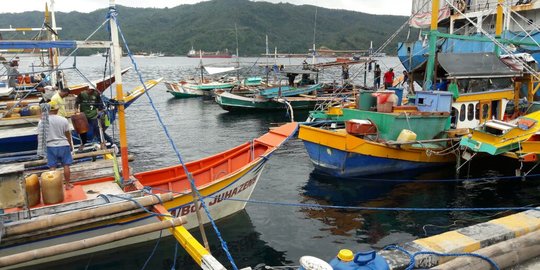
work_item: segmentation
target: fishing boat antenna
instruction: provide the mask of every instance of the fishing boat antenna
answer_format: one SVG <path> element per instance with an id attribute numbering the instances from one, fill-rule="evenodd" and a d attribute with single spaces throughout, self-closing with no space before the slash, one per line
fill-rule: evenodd
<path id="1" fill-rule="evenodd" d="M 313 41 L 312 52 L 312 64 L 315 65 L 316 63 L 316 31 L 317 21 L 318 7 L 316 7 L 315 10 L 314 27 Z"/>
<path id="2" fill-rule="evenodd" d="M 239 57 L 239 47 L 238 34 L 238 30 L 236 22 L 235 25 L 235 32 L 236 44 L 236 48 L 237 68 L 236 73 L 238 82 L 240 80 L 239 75 L 240 62 Z"/>
<path id="3" fill-rule="evenodd" d="M 110 22 L 111 40 L 113 44 L 112 47 L 114 71 L 116 83 L 116 92 L 118 104 L 118 118 L 120 138 L 120 149 L 122 164 L 122 177 L 126 182 L 130 178 L 127 143 L 127 134 L 125 116 L 124 97 L 123 90 L 121 69 L 120 67 L 121 63 L 122 49 L 119 42 L 118 31 L 116 20 L 112 18 Z M 115 12 L 116 9 L 115 4 L 115 0 L 109 0 L 109 8 L 110 12 Z"/>
<path id="4" fill-rule="evenodd" d="M 203 63 L 202 50 L 199 50 L 199 56 L 200 60 L 199 64 L 200 72 L 200 83 L 203 84 L 204 82 L 204 78 Z"/>

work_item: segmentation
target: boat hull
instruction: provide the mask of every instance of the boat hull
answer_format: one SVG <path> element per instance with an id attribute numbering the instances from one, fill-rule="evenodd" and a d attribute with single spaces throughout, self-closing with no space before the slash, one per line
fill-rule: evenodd
<path id="1" fill-rule="evenodd" d="M 265 165 L 269 158 L 278 147 L 289 139 L 297 131 L 297 123 L 290 123 L 273 130 L 258 138 L 221 153 L 199 160 L 185 164 L 196 184 L 199 192 L 208 208 L 213 220 L 218 220 L 238 212 L 244 208 L 258 182 Z M 61 230 L 44 230 L 20 238 L 16 235 L 10 239 L 3 239 L 0 248 L 4 256 L 84 239 L 156 222 L 157 218 L 152 215 L 129 211 L 121 216 L 115 215 L 104 217 L 93 223 L 78 223 L 78 225 Z M 167 201 L 162 204 L 173 216 L 182 217 L 188 222 L 183 226 L 188 230 L 198 226 L 197 217 L 189 182 L 183 166 L 178 165 L 150 171 L 138 173 L 132 176 L 136 179 L 133 186 L 140 190 L 145 187 L 154 194 L 159 194 L 172 192 L 175 196 L 171 201 Z M 159 237 L 159 233 L 150 233 L 139 236 L 108 243 L 100 246 L 31 261 L 13 266 L 17 268 L 115 248 L 132 244 L 151 240 Z M 95 190 L 94 184 L 105 183 L 109 185 L 114 181 L 113 176 L 76 183 L 76 190 L 78 185 L 85 186 L 88 192 Z M 20 213 L 12 212 L 13 223 L 22 218 Z M 209 219 L 202 210 L 202 223 L 208 223 Z M 168 231 L 164 231 L 165 235 L 169 235 Z"/>
<path id="2" fill-rule="evenodd" d="M 392 146 L 367 140 L 348 134 L 344 130 L 336 131 L 332 131 L 305 126 L 300 126 L 299 138 L 303 141 L 309 156 L 317 171 L 337 177 L 348 178 L 378 174 L 383 174 L 434 167 L 454 162 L 456 157 L 452 154 L 440 155 L 431 154 L 429 150 L 436 151 L 441 151 L 444 147 L 427 149 L 422 147 L 400 147 Z"/>
<path id="3" fill-rule="evenodd" d="M 248 200 L 256 185 L 267 159 L 261 159 L 259 162 L 243 171 L 206 188 L 199 190 L 203 196 L 207 196 L 205 202 L 209 209 L 213 219 L 217 220 L 233 214 L 245 208 L 246 202 L 240 201 L 233 201 L 227 199 Z M 112 222 L 101 224 L 82 230 L 66 232 L 65 234 L 37 241 L 11 247 L 6 247 L 2 248 L 2 252 L 3 256 L 9 255 L 55 245 L 84 239 L 134 227 L 152 223 L 158 220 L 154 217 L 146 215 L 144 216 L 135 216 Z M 122 240 L 97 247 L 91 248 L 47 258 L 32 261 L 23 265 L 17 265 L 17 267 L 33 265 L 96 252 L 133 244 L 152 240 L 159 237 L 159 233 L 151 233 Z M 187 222 L 183 227 L 190 229 L 197 227 L 198 223 L 195 211 L 195 207 L 192 202 L 191 192 L 185 195 L 178 196 L 172 201 L 165 203 L 165 207 L 175 216 L 182 216 Z M 203 222 L 208 224 L 209 220 L 203 211 Z M 171 235 L 168 230 L 163 230 L 163 236 Z"/>
<path id="4" fill-rule="evenodd" d="M 279 102 L 272 99 L 260 99 L 240 96 L 228 93 L 222 93 L 215 96 L 217 97 L 215 99 L 222 109 L 232 112 L 251 111 L 266 111 L 287 110 L 288 106 L 284 103 Z M 315 98 L 296 98 L 292 97 L 287 99 L 287 100 L 294 110 L 308 110 L 313 109 L 316 105 L 318 100 Z"/>
<path id="5" fill-rule="evenodd" d="M 342 178 L 352 178 L 356 177 L 399 172 L 429 168 L 443 165 L 449 162 L 438 163 L 440 162 L 417 162 L 390 158 L 386 158 L 348 152 L 325 146 L 314 143 L 304 141 L 305 147 L 314 166 L 317 171 L 332 176 Z"/>

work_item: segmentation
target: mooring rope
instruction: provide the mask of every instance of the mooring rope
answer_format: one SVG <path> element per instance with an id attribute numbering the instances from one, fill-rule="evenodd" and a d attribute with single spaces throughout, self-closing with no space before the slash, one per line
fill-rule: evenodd
<path id="1" fill-rule="evenodd" d="M 178 159 L 187 175 L 193 190 L 196 194 L 217 236 L 226 255 L 234 270 L 238 270 L 233 258 L 216 224 L 214 219 L 213 219 L 207 206 L 203 199 L 204 198 L 196 187 L 195 183 L 185 164 L 181 155 L 173 139 L 170 135 L 168 129 L 154 103 L 145 84 L 139 69 L 120 27 L 117 17 L 118 13 L 114 7 L 110 7 L 109 10 L 108 17 L 116 22 L 118 32 L 123 41 L 129 57 L 138 76 L 140 82 L 143 86 L 145 90 L 145 93 L 154 112 L 162 128 Z"/>
<path id="2" fill-rule="evenodd" d="M 497 263 L 490 258 L 486 256 L 474 253 L 441 253 L 430 251 L 422 251 L 411 253 L 405 249 L 399 246 L 395 245 L 389 245 L 382 250 L 397 250 L 402 252 L 409 257 L 409 263 L 405 270 L 411 270 L 415 268 L 416 262 L 415 257 L 422 255 L 432 255 L 442 257 L 475 257 L 483 260 L 490 264 L 494 269 L 499 270 Z"/>

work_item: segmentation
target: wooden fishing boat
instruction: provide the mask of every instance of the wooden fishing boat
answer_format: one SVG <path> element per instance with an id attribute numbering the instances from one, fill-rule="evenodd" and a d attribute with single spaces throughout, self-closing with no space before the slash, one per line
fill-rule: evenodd
<path id="1" fill-rule="evenodd" d="M 167 88 L 167 92 L 172 94 L 176 98 L 182 99 L 183 98 L 199 97 L 204 96 L 210 96 L 213 94 L 213 90 L 219 89 L 220 90 L 230 90 L 235 86 L 235 82 L 211 82 L 199 84 L 192 82 L 181 81 L 179 82 L 164 82 Z"/>
<path id="2" fill-rule="evenodd" d="M 40 119 L 39 111 L 32 115 L 26 116 L 8 117 L 0 118 L 0 146 L 0 153 L 12 153 L 17 156 L 19 152 L 24 152 L 37 149 L 37 134 L 38 134 L 36 126 Z M 126 109 L 145 93 L 146 90 L 149 90 L 161 82 L 162 78 L 155 80 L 150 80 L 145 83 L 146 88 L 141 86 L 137 87 L 132 90 L 128 94 L 124 96 L 125 104 Z M 111 104 L 109 119 L 111 123 L 115 121 L 116 107 L 112 104 Z M 33 103 L 23 103 L 25 107 L 32 106 L 37 106 L 38 100 Z M 103 99 L 106 103 L 110 100 L 103 95 Z M 78 135 L 74 132 L 74 138 L 78 138 Z M 71 114 L 75 112 L 73 111 L 68 113 Z"/>
<path id="3" fill-rule="evenodd" d="M 535 111 L 511 121 L 505 122 L 497 120 L 491 120 L 472 130 L 470 135 L 462 138 L 459 145 L 464 149 L 462 156 L 465 162 L 469 162 L 476 156 L 486 161 L 492 158 L 500 157 L 511 162 L 507 162 L 509 169 L 514 167 L 517 175 L 522 174 L 522 171 L 529 170 L 529 172 L 535 169 L 540 162 L 540 123 L 540 111 Z"/>
<path id="4" fill-rule="evenodd" d="M 248 94 L 239 95 L 223 91 L 216 91 L 215 101 L 225 110 L 231 111 L 260 110 L 258 111 L 281 110 L 293 109 L 300 110 L 306 110 L 313 109 L 317 103 L 325 98 L 322 97 L 303 95 L 312 92 L 316 92 L 321 88 L 320 84 L 301 87 L 291 87 L 287 86 L 270 88 L 262 90 L 256 90 Z"/>
<path id="5" fill-rule="evenodd" d="M 130 183 L 124 183 L 124 188 L 116 182 L 112 168 L 115 164 L 110 160 L 102 160 L 101 164 L 110 164 L 98 168 L 97 164 L 90 168 L 81 165 L 80 169 L 74 168 L 73 174 L 78 175 L 81 180 L 75 180 L 75 188 L 67 191 L 63 202 L 56 205 L 38 205 L 28 210 L 13 208 L 0 215 L 5 225 L 0 246 L 4 256 L 104 234 L 153 222 L 155 218 L 139 209 L 134 209 L 98 218 L 83 220 L 60 226 L 49 226 L 22 234 L 9 234 L 17 228 L 60 212 L 66 215 L 70 213 L 97 209 L 110 208 L 126 201 L 115 196 L 135 199 L 145 197 L 143 187 L 164 199 L 163 194 L 173 193 L 164 204 L 165 208 L 176 217 L 183 217 L 187 222 L 185 226 L 188 230 L 197 226 L 196 210 L 191 191 L 190 183 L 182 166 L 175 166 L 134 174 L 130 179 Z M 186 163 L 186 167 L 191 174 L 214 219 L 225 217 L 244 209 L 245 205 L 256 185 L 266 162 L 274 151 L 297 131 L 297 123 L 290 123 L 277 128 L 262 136 L 226 151 L 200 160 Z M 97 251 L 154 239 L 159 236 L 158 232 L 133 239 L 117 242 L 91 249 L 40 260 L 30 261 L 25 266 Z M 97 195 L 111 194 L 116 195 L 104 198 Z M 203 223 L 209 222 L 205 217 Z M 241 201 L 229 200 L 236 199 Z"/>
<path id="6" fill-rule="evenodd" d="M 433 1 L 431 30 L 429 34 L 429 48 L 427 63 L 414 68 L 404 65 L 408 70 L 410 78 L 423 86 L 423 91 L 416 91 L 404 108 L 398 103 L 378 100 L 387 93 L 359 91 L 357 109 L 344 109 L 334 114 L 331 107 L 327 111 L 311 113 L 310 120 L 318 121 L 345 121 L 354 119 L 362 121 L 370 121 L 378 128 L 375 136 L 362 134 L 349 136 L 333 134 L 322 128 L 313 129 L 301 126 L 299 138 L 305 137 L 305 144 L 311 159 L 317 168 L 331 174 L 341 176 L 354 176 L 380 172 L 378 165 L 389 171 L 435 165 L 445 162 L 452 162 L 458 146 L 456 138 L 468 134 L 469 130 L 488 122 L 492 125 L 505 125 L 502 121 L 510 121 L 521 114 L 520 100 L 522 88 L 527 90 L 527 99 L 530 103 L 537 90 L 534 86 L 538 83 L 538 75 L 535 75 L 534 66 L 512 54 L 512 62 L 501 58 L 499 54 L 504 48 L 482 53 L 456 51 L 448 52 L 437 52 L 439 32 L 437 30 L 438 3 Z M 396 148 L 396 133 L 404 130 L 411 131 L 418 137 Z M 432 126 L 425 124 L 431 113 L 444 113 L 446 120 L 444 125 Z M 395 126 L 396 122 L 383 120 L 396 112 L 404 113 L 406 125 Z M 497 35 L 501 35 L 502 21 L 502 10 L 497 17 Z M 424 147 L 424 151 L 411 152 L 411 147 L 416 145 Z M 455 39 L 466 40 L 470 38 L 457 35 L 447 35 Z M 446 160 L 432 157 L 436 153 L 446 155 Z M 409 116 L 418 115 L 419 119 L 411 122 Z M 493 40 L 477 39 L 485 43 L 493 43 Z M 439 146 L 435 148 L 425 147 L 434 143 Z M 365 111 L 377 110 L 369 116 Z M 432 134 L 425 136 L 426 132 L 434 132 L 440 135 Z M 388 137 L 390 131 L 394 131 L 393 135 Z M 374 167 L 372 171 L 364 167 Z M 371 95 L 378 95 L 377 100 Z M 426 159 L 430 154 L 432 158 Z"/>
<path id="7" fill-rule="evenodd" d="M 190 235 L 187 229 L 217 219 L 230 215 L 244 208 L 256 185 L 266 163 L 273 152 L 296 132 L 298 123 L 289 123 L 275 129 L 260 137 L 221 153 L 196 161 L 185 163 L 181 160 L 181 165 L 132 174 L 129 166 L 125 117 L 125 103 L 119 65 L 121 57 L 114 0 L 110 0 L 110 25 L 115 67 L 114 71 L 117 76 L 116 88 L 121 160 L 114 158 L 97 161 L 91 165 L 83 164 L 72 170 L 72 180 L 74 187 L 64 192 L 62 174 L 57 171 L 49 177 L 42 176 L 42 200 L 38 197 L 40 192 L 35 180 L 26 180 L 22 177 L 29 172 L 24 164 L 11 164 L 0 167 L 0 208 L 5 210 L 0 216 L 3 226 L 2 231 L 0 267 L 21 267 L 116 247 L 161 237 L 159 231 L 169 227 L 173 235 L 201 267 L 212 269 L 225 269 L 222 265 Z M 203 202 L 209 213 L 207 219 L 200 216 L 200 207 Z M 154 223 L 155 212 L 159 219 L 166 222 Z M 103 42 L 102 48 L 108 48 L 109 44 Z M 92 47 L 97 47 L 94 40 Z"/>
<path id="8" fill-rule="evenodd" d="M 341 125 L 329 122 L 313 127 L 306 125 L 301 125 L 298 137 L 302 140 L 309 156 L 316 169 L 323 173 L 338 177 L 347 178 L 376 174 L 397 172 L 438 166 L 450 163 L 455 161 L 455 155 L 448 150 L 448 142 L 454 140 L 446 135 L 443 131 L 448 129 L 449 114 L 434 113 L 430 114 L 398 113 L 381 113 L 349 109 L 343 109 L 340 117 Z M 414 133 L 416 137 L 412 139 L 401 139 L 403 130 Z M 343 127 L 343 121 L 350 125 L 360 124 L 359 130 Z"/>

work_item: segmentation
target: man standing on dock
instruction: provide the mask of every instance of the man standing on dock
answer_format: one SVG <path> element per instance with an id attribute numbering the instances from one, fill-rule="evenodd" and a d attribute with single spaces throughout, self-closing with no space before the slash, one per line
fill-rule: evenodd
<path id="1" fill-rule="evenodd" d="M 73 162 L 73 158 L 71 152 L 73 148 L 73 143 L 71 137 L 68 120 L 64 117 L 57 115 L 58 107 L 54 104 L 44 103 L 40 105 L 42 109 L 42 119 L 38 124 L 38 131 L 43 134 L 40 135 L 46 142 L 46 154 L 48 167 L 52 170 L 56 170 L 57 164 L 59 163 L 63 166 L 64 172 L 65 189 L 70 189 L 74 186 L 70 182 L 70 166 Z"/>

